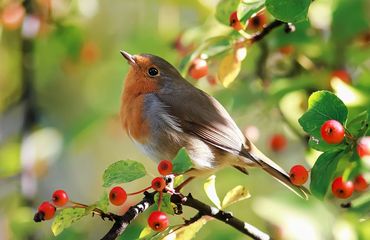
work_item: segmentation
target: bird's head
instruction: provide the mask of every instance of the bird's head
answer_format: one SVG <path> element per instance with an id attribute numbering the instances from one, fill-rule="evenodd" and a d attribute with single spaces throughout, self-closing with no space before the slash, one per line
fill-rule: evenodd
<path id="1" fill-rule="evenodd" d="M 154 55 L 148 54 L 144 54 L 132 55 L 124 51 L 120 51 L 122 55 L 127 61 L 130 65 L 130 68 L 126 80 L 135 82 L 139 81 L 142 83 L 152 83 L 159 84 L 159 86 L 165 85 L 168 81 L 182 81 L 183 79 L 180 74 L 175 67 L 168 62 L 162 58 Z"/>

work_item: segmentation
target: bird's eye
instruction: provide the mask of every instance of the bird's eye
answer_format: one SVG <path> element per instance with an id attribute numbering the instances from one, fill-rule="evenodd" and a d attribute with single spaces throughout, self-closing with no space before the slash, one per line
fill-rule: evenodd
<path id="1" fill-rule="evenodd" d="M 154 76 L 153 77 L 158 75 L 159 73 L 158 69 L 157 69 L 153 67 L 151 67 L 150 69 L 149 67 L 148 73 L 150 76 Z"/>

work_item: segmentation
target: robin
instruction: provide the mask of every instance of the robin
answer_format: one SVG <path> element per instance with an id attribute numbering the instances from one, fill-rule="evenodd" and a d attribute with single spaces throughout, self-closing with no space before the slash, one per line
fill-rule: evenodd
<path id="1" fill-rule="evenodd" d="M 193 168 L 185 174 L 192 178 L 200 175 L 209 174 L 225 166 L 232 166 L 245 173 L 248 167 L 257 167 L 261 168 L 303 198 L 307 199 L 308 190 L 303 187 L 296 186 L 291 183 L 289 176 L 285 171 L 256 148 L 242 133 L 223 106 L 214 98 L 192 85 L 182 77 L 175 67 L 160 57 L 149 54 L 131 55 L 124 51 L 120 52 L 130 65 L 125 81 L 121 102 L 120 116 L 123 128 L 139 148 L 152 159 L 158 162 L 164 159 L 173 159 L 181 147 L 185 147 L 193 163 Z"/>

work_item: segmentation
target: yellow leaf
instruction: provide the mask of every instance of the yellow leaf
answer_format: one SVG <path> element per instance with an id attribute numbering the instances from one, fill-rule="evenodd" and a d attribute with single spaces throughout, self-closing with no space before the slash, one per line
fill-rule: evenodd
<path id="1" fill-rule="evenodd" d="M 181 240 L 189 240 L 194 238 L 196 234 L 211 218 L 207 217 L 203 217 L 189 225 L 184 226 L 172 232 L 163 238 L 163 240 L 174 240 L 172 239 Z"/>
<path id="2" fill-rule="evenodd" d="M 215 180 L 216 176 L 214 175 L 213 175 L 209 177 L 204 184 L 204 189 L 208 197 L 214 204 L 218 209 L 221 209 L 221 203 L 217 194 L 215 186 Z"/>
<path id="3" fill-rule="evenodd" d="M 239 47 L 240 48 L 236 48 L 234 51 L 234 58 L 235 56 L 236 61 L 241 62 L 246 58 L 247 54 L 247 48 L 245 47 Z"/>
<path id="4" fill-rule="evenodd" d="M 240 71 L 241 66 L 241 62 L 237 61 L 234 56 L 234 53 L 230 53 L 232 54 L 227 55 L 220 63 L 217 76 L 220 81 L 223 85 L 224 87 L 228 87 L 235 79 L 238 75 Z"/>
<path id="5" fill-rule="evenodd" d="M 250 197 L 250 195 L 247 189 L 244 187 L 240 185 L 239 185 L 235 187 L 227 193 L 222 202 L 222 209 L 226 208 L 231 205 L 239 201 L 246 199 Z"/>
<path id="6" fill-rule="evenodd" d="M 153 232 L 151 228 L 149 226 L 145 226 L 147 227 L 143 228 L 141 232 L 140 231 L 139 239 L 144 239 L 142 238 L 149 237 L 147 236 Z"/>

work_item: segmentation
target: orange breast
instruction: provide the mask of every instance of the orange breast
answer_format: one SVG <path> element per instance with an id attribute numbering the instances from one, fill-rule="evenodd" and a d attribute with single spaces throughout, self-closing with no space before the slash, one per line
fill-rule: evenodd
<path id="1" fill-rule="evenodd" d="M 121 100 L 121 111 L 120 111 L 122 127 L 129 135 L 131 137 L 136 141 L 144 144 L 147 140 L 150 132 L 149 125 L 149 120 L 145 119 L 144 108 L 144 98 L 145 94 L 157 91 L 157 86 L 156 82 L 152 79 L 148 79 L 143 76 L 141 77 L 140 73 L 136 72 L 135 69 L 131 69 L 128 74 L 125 81 L 125 85 Z"/>

